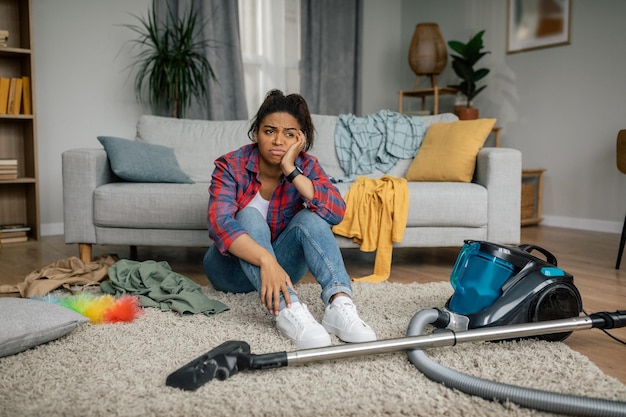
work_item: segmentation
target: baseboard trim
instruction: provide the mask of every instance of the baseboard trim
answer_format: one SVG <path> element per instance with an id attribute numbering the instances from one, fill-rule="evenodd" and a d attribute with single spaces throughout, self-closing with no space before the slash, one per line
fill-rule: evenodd
<path id="1" fill-rule="evenodd" d="M 544 216 L 544 219 L 540 225 L 567 228 L 600 232 L 621 234 L 622 227 L 622 223 L 609 221 L 598 220 L 556 216 Z"/>

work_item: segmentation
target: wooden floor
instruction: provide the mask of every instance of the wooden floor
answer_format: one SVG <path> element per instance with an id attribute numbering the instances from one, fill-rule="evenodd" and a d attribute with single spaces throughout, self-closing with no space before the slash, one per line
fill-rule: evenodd
<path id="1" fill-rule="evenodd" d="M 622 270 L 615 270 L 615 264 L 619 239 L 619 235 L 540 226 L 522 228 L 522 243 L 531 243 L 541 246 L 554 254 L 558 260 L 559 267 L 574 275 L 575 283 L 583 298 L 583 307 L 588 313 L 604 311 L 626 310 L 626 257 Z M 65 245 L 62 236 L 43 237 L 41 241 L 7 245 L 0 249 L 0 284 L 15 284 L 22 281 L 27 274 L 60 259 L 78 255 L 77 245 Z M 432 249 L 395 249 L 391 281 L 404 283 L 417 282 L 448 281 L 459 248 L 436 248 Z M 571 348 L 587 356 L 604 372 L 626 384 L 626 347 L 610 338 L 598 329 L 576 331 L 564 342 Z M 204 248 L 179 248 L 139 247 L 138 260 L 167 260 L 174 271 L 185 275 L 202 284 L 207 284 L 201 266 Z M 349 274 L 356 277 L 372 273 L 373 255 L 355 250 L 345 250 L 344 255 Z M 115 254 L 122 258 L 129 258 L 129 248 L 125 246 L 95 246 L 93 256 Z M 626 341 L 626 328 L 611 330 L 612 335 Z"/>

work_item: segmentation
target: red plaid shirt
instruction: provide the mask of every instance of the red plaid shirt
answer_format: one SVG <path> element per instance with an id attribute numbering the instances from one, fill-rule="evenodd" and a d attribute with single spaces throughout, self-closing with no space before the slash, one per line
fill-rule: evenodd
<path id="1" fill-rule="evenodd" d="M 229 247 L 238 236 L 247 233 L 236 220 L 234 215 L 250 203 L 261 187 L 259 168 L 259 152 L 256 144 L 249 144 L 216 159 L 209 192 L 209 201 L 207 219 L 209 235 L 217 245 L 221 253 L 226 254 Z M 267 216 L 267 221 L 272 234 L 272 241 L 276 239 L 289 223 L 296 213 L 304 208 L 316 213 L 331 225 L 339 224 L 345 214 L 345 202 L 315 157 L 302 151 L 294 162 L 313 183 L 314 189 L 314 196 L 312 200 L 304 199 L 294 185 L 283 179 L 274 192 L 270 200 Z"/>

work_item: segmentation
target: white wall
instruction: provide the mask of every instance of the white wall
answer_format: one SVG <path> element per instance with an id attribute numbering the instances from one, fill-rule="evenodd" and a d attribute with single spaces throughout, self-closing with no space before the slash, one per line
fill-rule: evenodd
<path id="1" fill-rule="evenodd" d="M 402 0 L 364 0 L 363 33 L 362 79 L 361 98 L 361 111 L 362 115 L 374 113 L 381 109 L 388 109 L 397 110 L 398 103 L 397 90 L 406 89 L 400 81 L 408 66 L 408 43 L 405 49 L 403 40 L 402 19 Z"/>
<path id="2" fill-rule="evenodd" d="M 122 49 L 126 41 L 133 37 L 130 30 L 118 25 L 137 22 L 130 14 L 145 16 L 151 0 L 63 0 L 57 1 L 33 0 L 33 19 L 37 128 L 38 136 L 40 191 L 40 212 L 43 235 L 63 234 L 63 216 L 61 162 L 61 153 L 67 149 L 84 147 L 88 148 L 101 147 L 96 137 L 100 135 L 113 135 L 134 139 L 135 124 L 143 109 L 136 101 L 133 88 L 133 81 L 127 69 L 131 56 L 127 49 Z"/>
<path id="3" fill-rule="evenodd" d="M 491 53 L 482 62 L 492 70 L 487 80 L 488 88 L 475 101 L 484 117 L 496 117 L 503 128 L 502 145 L 522 150 L 525 168 L 546 167 L 544 194 L 544 224 L 619 232 L 626 206 L 623 196 L 626 180 L 615 168 L 614 148 L 617 131 L 624 128 L 626 84 L 623 80 L 623 70 L 626 66 L 626 34 L 621 21 L 626 14 L 626 2 L 615 0 L 577 1 L 572 7 L 572 45 L 506 55 L 506 2 L 501 0 L 364 0 L 364 39 L 362 113 L 369 114 L 384 108 L 397 110 L 397 90 L 412 88 L 414 76 L 408 64 L 408 47 L 416 23 L 429 21 L 438 22 L 446 39 L 464 39 L 479 30 L 486 29 L 484 40 Z M 139 115 L 148 110 L 137 104 L 127 66 L 130 61 L 129 52 L 121 49 L 133 33 L 118 25 L 136 22 L 131 13 L 145 15 L 151 0 L 33 0 L 33 25 L 35 52 L 36 107 L 38 118 L 39 162 L 42 234 L 62 234 L 61 152 L 71 148 L 100 146 L 95 137 L 104 134 L 132 138 Z M 438 78 L 441 85 L 453 82 L 454 76 L 449 68 Z"/>

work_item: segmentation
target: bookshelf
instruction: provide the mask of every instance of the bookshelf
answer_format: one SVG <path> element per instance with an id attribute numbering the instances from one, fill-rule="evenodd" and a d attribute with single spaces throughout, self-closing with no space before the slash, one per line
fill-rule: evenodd
<path id="1" fill-rule="evenodd" d="M 30 95 L 26 90 L 26 97 L 22 92 L 20 108 L 14 112 L 0 109 L 0 159 L 17 159 L 17 178 L 0 179 L 0 225 L 26 225 L 29 229 L 27 238 L 36 240 L 40 238 L 39 198 L 38 183 L 36 117 L 35 112 L 34 68 L 32 38 L 31 0 L 0 0 L 0 31 L 5 30 L 9 32 L 6 46 L 0 46 L 0 78 L 28 80 Z"/>

